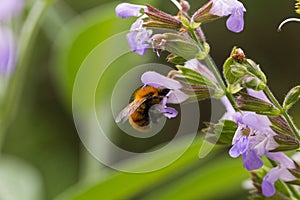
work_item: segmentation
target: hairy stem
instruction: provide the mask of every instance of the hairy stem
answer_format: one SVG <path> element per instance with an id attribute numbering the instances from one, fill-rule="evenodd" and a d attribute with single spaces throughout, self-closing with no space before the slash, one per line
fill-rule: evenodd
<path id="1" fill-rule="evenodd" d="M 206 62 L 207 66 L 211 71 L 214 75 L 218 83 L 221 87 L 227 97 L 235 110 L 238 111 L 238 107 L 234 99 L 234 98 L 230 92 L 228 92 L 227 88 L 217 68 L 217 67 L 212 59 L 209 54 L 206 54 L 204 61 Z M 192 37 L 195 41 L 201 50 L 201 51 L 205 52 L 205 50 L 202 44 L 198 39 L 193 29 L 189 31 Z"/>
<path id="2" fill-rule="evenodd" d="M 296 127 L 289 115 L 287 114 L 286 110 L 283 109 L 281 105 L 275 97 L 267 85 L 264 90 L 266 94 L 273 103 L 280 111 L 281 113 L 284 117 L 294 133 L 298 140 L 299 142 L 300 140 L 300 136 Z"/>

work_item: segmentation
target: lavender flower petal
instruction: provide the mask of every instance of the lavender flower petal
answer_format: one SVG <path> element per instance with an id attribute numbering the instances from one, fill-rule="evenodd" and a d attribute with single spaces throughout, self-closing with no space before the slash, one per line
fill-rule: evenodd
<path id="1" fill-rule="evenodd" d="M 0 21 L 4 21 L 8 20 L 12 17 L 17 15 L 22 10 L 23 6 L 23 0 L 0 0 Z"/>
<path id="2" fill-rule="evenodd" d="M 145 72 L 141 77 L 141 81 L 146 85 L 149 85 L 155 87 L 162 87 L 170 89 L 181 89 L 182 87 L 182 85 L 177 81 L 173 79 L 168 78 L 156 72 L 152 71 L 147 71 L 149 72 Z"/>
<path id="3" fill-rule="evenodd" d="M 168 99 L 167 97 L 163 99 L 160 105 L 158 105 L 158 108 L 159 112 L 163 113 L 165 117 L 169 118 L 170 119 L 176 117 L 178 115 L 178 111 L 176 109 L 169 107 L 166 106 Z"/>
<path id="4" fill-rule="evenodd" d="M 243 163 L 244 167 L 248 170 L 253 170 L 261 168 L 263 166 L 263 162 L 261 158 L 256 152 L 256 151 L 252 149 L 248 149 L 248 151 L 246 151 L 246 152 L 242 154 Z"/>
<path id="5" fill-rule="evenodd" d="M 239 138 L 232 147 L 229 152 L 230 156 L 234 158 L 235 158 L 242 154 L 247 150 L 248 146 L 248 138 L 247 136 L 243 136 Z"/>
<path id="6" fill-rule="evenodd" d="M 266 102 L 271 103 L 270 101 L 266 95 L 263 91 L 256 91 L 251 89 L 247 89 L 248 94 L 252 96 L 260 99 L 266 101 Z"/>
<path id="7" fill-rule="evenodd" d="M 139 18 L 138 18 L 135 23 L 132 24 L 130 32 L 126 35 L 126 37 L 132 51 L 137 53 L 141 55 L 143 55 L 149 46 L 149 44 L 147 44 L 151 42 L 151 39 L 152 31 L 142 27 L 143 20 Z"/>
<path id="8" fill-rule="evenodd" d="M 241 118 L 241 123 L 245 124 L 246 125 L 253 129 L 261 131 L 268 131 L 272 132 L 271 127 L 270 129 L 271 123 L 266 116 L 257 115 L 257 114 L 250 112 L 244 112 L 244 113 Z"/>
<path id="9" fill-rule="evenodd" d="M 178 111 L 175 109 L 170 107 L 166 107 L 165 109 L 164 107 L 164 112 L 163 113 L 166 117 L 170 119 L 176 117 L 178 115 Z"/>
<path id="10" fill-rule="evenodd" d="M 227 27 L 230 31 L 238 33 L 242 31 L 244 27 L 244 18 L 243 20 L 244 13 L 241 7 L 239 8 L 233 8 L 232 13 L 228 19 L 227 20 L 226 25 Z"/>
<path id="11" fill-rule="evenodd" d="M 122 17 L 120 18 L 125 18 L 134 17 L 132 16 L 138 17 L 142 15 L 141 13 L 141 9 L 145 9 L 144 10 L 148 7 L 145 6 L 133 4 L 127 3 L 122 3 L 118 5 L 117 6 L 115 9 L 117 16 Z"/>
<path id="12" fill-rule="evenodd" d="M 265 155 L 271 159 L 275 161 L 280 163 L 280 165 L 270 170 L 266 176 L 264 178 L 262 184 L 262 191 L 265 196 L 269 197 L 274 195 L 276 191 L 274 184 L 278 179 L 280 179 L 284 181 L 292 181 L 296 179 L 290 172 L 289 169 L 291 169 L 295 168 L 295 165 L 292 159 L 291 160 L 288 156 L 281 152 L 269 152 Z"/>
<path id="13" fill-rule="evenodd" d="M 244 21 L 243 17 L 246 10 L 242 3 L 236 0 L 212 0 L 213 4 L 210 13 L 221 17 L 230 15 L 226 23 L 227 27 L 230 31 L 237 32 L 237 33 L 242 31 L 244 27 Z"/>
<path id="14" fill-rule="evenodd" d="M 168 96 L 168 100 L 167 103 L 175 104 L 179 104 L 185 101 L 189 98 L 189 96 L 183 92 L 179 90 L 173 90 L 166 96 Z"/>
<path id="15" fill-rule="evenodd" d="M 211 14 L 216 15 L 221 17 L 223 16 L 227 16 L 231 14 L 234 8 L 242 8 L 242 11 L 245 12 L 246 10 L 241 2 L 240 2 L 236 0 L 212 0 L 213 4 L 213 5 L 210 11 Z"/>
<path id="16" fill-rule="evenodd" d="M 271 169 L 268 173 L 264 178 L 262 184 L 262 194 L 263 192 L 264 196 L 269 197 L 274 195 L 276 191 L 274 184 L 277 179 L 278 181 L 280 170 L 280 168 L 278 167 L 274 167 L 276 168 Z"/>

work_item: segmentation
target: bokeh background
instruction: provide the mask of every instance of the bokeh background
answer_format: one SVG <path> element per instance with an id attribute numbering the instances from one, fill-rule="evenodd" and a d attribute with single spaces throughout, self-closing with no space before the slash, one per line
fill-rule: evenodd
<path id="1" fill-rule="evenodd" d="M 128 30 L 134 19 L 121 19 L 115 16 L 114 7 L 121 2 L 109 0 L 57 0 L 49 9 L 43 19 L 34 46 L 22 93 L 22 97 L 16 117 L 9 127 L 4 143 L 4 152 L 10 164 L 0 166 L 8 171 L 0 183 L 6 185 L 0 192 L 8 199 L 63 199 L 213 199 L 247 199 L 248 192 L 243 186 L 244 180 L 249 179 L 249 174 L 242 166 L 241 159 L 233 159 L 228 156 L 228 147 L 217 148 L 204 159 L 199 159 L 198 154 L 202 141 L 201 132 L 193 144 L 182 157 L 168 167 L 155 172 L 143 174 L 132 174 L 118 172 L 102 165 L 90 155 L 81 142 L 74 125 L 72 113 L 72 91 L 76 74 L 81 64 L 89 53 L 101 42 L 115 34 Z M 202 26 L 211 47 L 211 55 L 221 70 L 222 65 L 235 45 L 243 48 L 248 57 L 256 61 L 267 75 L 269 86 L 281 102 L 289 89 L 300 82 L 299 75 L 300 70 L 299 45 L 300 24 L 292 23 L 285 25 L 282 32 L 277 33 L 277 27 L 283 19 L 294 16 L 294 1 L 244 1 L 243 2 L 247 10 L 245 14 L 245 30 L 238 34 L 227 31 L 225 24 L 226 19 L 221 19 Z M 97 97 L 100 106 L 97 112 L 102 113 L 108 111 L 103 108 L 109 104 L 110 94 L 119 76 L 132 66 L 150 62 L 166 64 L 163 53 L 161 60 L 150 50 L 143 56 L 128 54 L 114 62 L 106 74 L 103 85 L 96 90 L 102 94 Z M 124 134 L 119 130 L 110 115 L 108 122 L 111 128 L 114 141 L 120 147 L 137 152 L 143 152 L 169 141 L 174 137 L 172 127 L 177 126 L 178 120 L 168 122 L 168 127 L 156 137 L 149 140 L 133 139 Z M 129 2 L 142 4 L 149 3 L 169 13 L 176 14 L 176 7 L 166 0 L 138 0 Z M 199 130 L 203 127 L 202 122 L 210 119 L 210 101 L 200 102 L 201 116 Z M 110 158 L 115 162 L 131 162 L 142 165 L 148 165 L 147 161 L 133 158 L 126 159 L 112 153 Z M 300 125 L 300 108 L 298 104 L 291 112 L 296 124 Z M 190 0 L 191 13 L 206 2 L 199 0 Z M 139 80 L 133 80 L 127 87 L 140 86 Z M 110 46 L 106 51 L 113 54 L 118 45 Z M 163 160 L 166 155 L 162 155 L 157 161 Z M 85 125 L 87 133 L 90 125 Z M 134 91 L 128 90 L 129 95 Z"/>

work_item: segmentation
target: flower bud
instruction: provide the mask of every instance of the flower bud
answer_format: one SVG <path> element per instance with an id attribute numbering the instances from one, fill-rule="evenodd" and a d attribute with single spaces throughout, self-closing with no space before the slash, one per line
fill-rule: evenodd
<path id="1" fill-rule="evenodd" d="M 279 135 L 282 134 L 293 136 L 294 134 L 292 130 L 286 120 L 281 116 L 268 116 L 269 119 L 272 124 L 271 129 L 276 133 Z"/>
<path id="2" fill-rule="evenodd" d="M 201 22 L 199 23 L 212 20 L 219 18 L 220 17 L 216 15 L 212 15 L 210 12 L 211 9 L 213 5 L 213 3 L 214 2 L 210 1 L 208 3 L 203 6 L 194 13 L 192 17 L 192 20 L 196 22 Z"/>
<path id="3" fill-rule="evenodd" d="M 258 91 L 263 90 L 266 86 L 266 84 L 261 81 L 261 80 L 256 77 L 247 76 L 245 77 L 244 77 L 242 81 L 242 85 L 247 88 L 248 88 Z"/>
<path id="4" fill-rule="evenodd" d="M 300 145 L 299 142 L 295 136 L 288 135 L 284 134 L 279 134 L 275 136 L 274 135 L 274 139 L 279 146 L 270 152 L 288 151 L 293 150 L 294 150 L 298 149 Z"/>
<path id="5" fill-rule="evenodd" d="M 150 27 L 166 28 L 168 29 L 179 30 L 182 26 L 182 24 L 180 20 L 175 17 L 157 9 L 149 5 L 146 5 L 147 9 L 146 8 L 145 13 L 149 18 L 148 20 L 144 22 L 143 26 Z"/>
<path id="6" fill-rule="evenodd" d="M 183 0 L 181 0 L 180 3 L 180 4 L 182 8 L 183 13 L 184 12 L 188 12 L 190 9 L 190 5 L 187 1 Z"/>
<path id="7" fill-rule="evenodd" d="M 247 111 L 252 111 L 257 113 L 258 114 L 268 115 L 275 116 L 280 114 L 280 111 L 274 107 L 274 105 L 265 101 L 262 100 L 249 95 L 245 93 L 239 93 L 239 95 L 236 99 L 239 109 Z"/>
<path id="8" fill-rule="evenodd" d="M 166 33 L 164 34 L 157 34 L 152 37 L 152 45 L 155 50 L 160 50 L 164 51 L 165 50 L 173 54 L 181 57 L 187 60 L 193 59 L 199 55 L 201 51 L 197 45 L 191 40 L 181 35 L 177 34 L 170 33 Z"/>

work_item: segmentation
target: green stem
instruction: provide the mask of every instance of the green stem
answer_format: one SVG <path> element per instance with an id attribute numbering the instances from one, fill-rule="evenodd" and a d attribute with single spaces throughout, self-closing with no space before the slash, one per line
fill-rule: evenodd
<path id="1" fill-rule="evenodd" d="M 234 99 L 234 98 L 230 92 L 228 92 L 227 88 L 216 66 L 214 62 L 210 56 L 209 54 L 206 54 L 204 61 L 206 62 L 207 66 L 211 71 L 215 77 L 218 83 L 221 87 L 228 99 L 236 111 L 238 111 L 238 107 Z M 193 29 L 189 30 L 189 31 L 192 37 L 195 41 L 201 50 L 201 51 L 205 52 L 205 50 L 202 44 L 198 39 Z"/>
<path id="2" fill-rule="evenodd" d="M 27 70 L 29 65 L 28 63 L 32 45 L 33 39 L 35 38 L 38 28 L 39 23 L 42 17 L 49 5 L 49 1 L 45 1 L 37 0 L 34 4 L 27 17 L 24 23 L 20 34 L 19 41 L 18 63 L 17 64 L 16 69 L 9 81 L 9 83 L 5 97 L 1 103 L 1 114 L 0 118 L 1 126 L 1 134 L 0 138 L 3 139 L 6 128 L 8 127 L 11 121 L 14 117 L 19 103 L 22 92 L 22 90 L 25 80 Z M 0 140 L 0 144 L 2 143 Z"/>
<path id="3" fill-rule="evenodd" d="M 281 105 L 277 100 L 267 85 L 264 90 L 266 94 L 277 108 L 279 109 L 281 113 L 284 117 L 294 133 L 298 140 L 299 142 L 300 140 L 300 136 L 297 129 L 295 125 L 288 114 L 287 114 L 286 110 L 283 109 Z"/>

